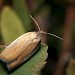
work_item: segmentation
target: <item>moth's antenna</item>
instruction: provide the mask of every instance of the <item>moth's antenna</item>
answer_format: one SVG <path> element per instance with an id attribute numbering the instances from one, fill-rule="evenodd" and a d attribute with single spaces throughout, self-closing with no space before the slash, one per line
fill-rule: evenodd
<path id="1" fill-rule="evenodd" d="M 41 30 L 38 24 L 34 18 L 30 15 L 31 19 L 34 21 L 38 28 L 40 32 L 41 33 L 50 35 L 62 40 L 64 39 L 54 34 L 50 33 L 49 33 L 42 31 Z"/>
<path id="2" fill-rule="evenodd" d="M 50 35 L 62 40 L 64 39 L 54 34 L 45 32 L 44 31 L 40 31 L 40 33 L 42 33 Z"/>
<path id="3" fill-rule="evenodd" d="M 34 21 L 37 26 L 40 32 L 40 28 L 38 24 L 32 16 L 30 14 L 31 19 Z"/>

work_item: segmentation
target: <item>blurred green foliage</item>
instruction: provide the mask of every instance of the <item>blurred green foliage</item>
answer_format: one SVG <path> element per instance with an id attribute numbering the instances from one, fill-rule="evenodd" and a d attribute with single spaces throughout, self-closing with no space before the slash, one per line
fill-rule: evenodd
<path id="1" fill-rule="evenodd" d="M 1 29 L 0 27 L 1 31 L 1 35 L 0 38 L 1 36 L 5 44 L 9 44 L 10 43 L 18 37 L 24 33 L 32 30 L 33 26 L 31 23 L 30 19 L 30 15 L 28 11 L 27 6 L 25 2 L 25 0 L 12 0 L 13 4 L 13 8 L 9 6 L 7 6 L 3 7 L 3 8 L 0 14 L 1 16 L 0 20 L 1 18 L 0 22 L 1 20 Z M 6 3 L 8 2 L 7 0 Z"/>
<path id="2" fill-rule="evenodd" d="M 31 25 L 30 16 L 29 9 L 28 11 L 27 5 L 25 0 L 11 0 L 13 1 L 13 5 L 15 10 L 21 19 L 21 21 L 23 22 L 24 28 L 26 29 L 26 33 L 28 31 L 31 31 L 33 27 L 33 25 Z"/>
<path id="3" fill-rule="evenodd" d="M 3 8 L 1 15 L 1 33 L 4 40 L 4 42 L 9 44 L 10 43 L 14 40 L 25 32 L 25 28 L 24 30 L 23 25 L 20 19 L 13 9 L 7 6 Z"/>

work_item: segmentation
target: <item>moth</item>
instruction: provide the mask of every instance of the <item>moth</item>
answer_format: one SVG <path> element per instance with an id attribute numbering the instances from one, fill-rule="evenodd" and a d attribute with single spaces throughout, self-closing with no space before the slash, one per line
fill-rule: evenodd
<path id="1" fill-rule="evenodd" d="M 56 35 L 42 31 L 41 32 L 40 28 L 38 24 L 31 15 L 30 16 L 36 24 L 39 30 L 40 31 L 34 32 L 29 32 L 22 35 L 15 40 L 4 49 L 0 54 L 0 60 L 1 60 L 6 63 L 7 67 L 9 71 L 17 67 L 27 60 L 27 59 L 33 55 L 37 50 L 36 48 L 37 48 L 41 41 L 41 35 L 42 33 L 51 35 L 60 39 L 63 40 L 63 39 Z"/>

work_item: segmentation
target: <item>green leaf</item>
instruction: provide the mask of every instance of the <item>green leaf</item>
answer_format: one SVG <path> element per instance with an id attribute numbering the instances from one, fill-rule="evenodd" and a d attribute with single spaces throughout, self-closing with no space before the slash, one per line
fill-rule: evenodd
<path id="1" fill-rule="evenodd" d="M 3 10 L 2 9 L 1 20 L 1 33 L 5 43 L 10 43 L 19 36 L 25 32 L 23 26 L 23 25 L 20 19 L 14 10 L 8 6 L 5 6 Z"/>
<path id="2" fill-rule="evenodd" d="M 41 70 L 44 66 L 46 64 L 45 61 L 47 57 L 47 50 L 48 46 L 43 44 L 41 44 L 41 45 L 38 52 L 31 58 L 17 69 L 13 72 L 12 72 L 9 74 L 5 71 L 1 65 L 0 66 L 0 75 L 41 75 Z"/>

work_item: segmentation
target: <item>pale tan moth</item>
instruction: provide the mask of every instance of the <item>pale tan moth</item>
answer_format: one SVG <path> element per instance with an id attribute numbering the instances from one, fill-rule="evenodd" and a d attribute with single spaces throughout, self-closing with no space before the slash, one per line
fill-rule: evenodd
<path id="1" fill-rule="evenodd" d="M 36 49 L 40 43 L 41 39 L 41 35 L 42 33 L 51 35 L 62 40 L 64 40 L 58 36 L 51 33 L 48 33 L 40 30 L 40 28 L 38 24 L 30 14 L 30 16 L 36 24 L 39 30 L 38 32 L 29 32 L 22 35 L 15 40 L 3 50 L 0 54 L 0 59 L 4 62 L 5 62 L 9 71 L 17 67 L 25 61 L 35 53 L 37 49 Z"/>

